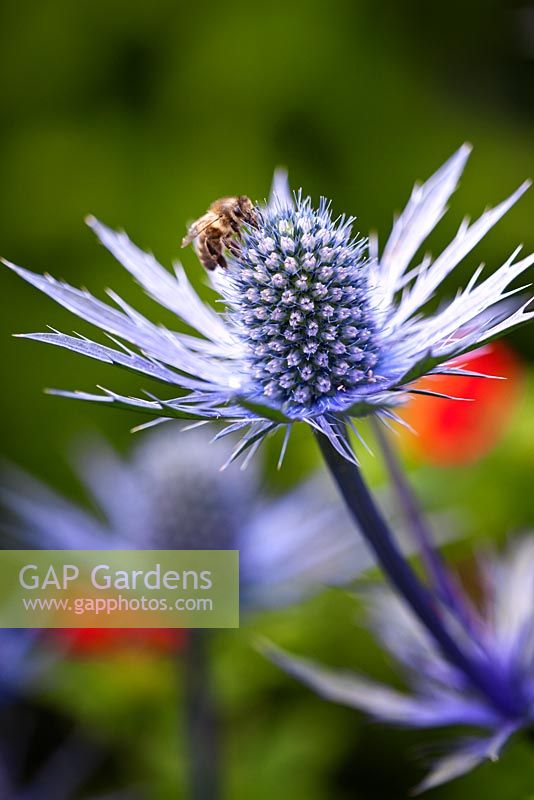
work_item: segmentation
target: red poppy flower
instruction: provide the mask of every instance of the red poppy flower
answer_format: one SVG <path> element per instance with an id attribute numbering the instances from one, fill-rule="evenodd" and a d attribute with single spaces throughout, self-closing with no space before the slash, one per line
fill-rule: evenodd
<path id="1" fill-rule="evenodd" d="M 66 628 L 50 630 L 51 637 L 71 655 L 81 657 L 107 655 L 131 649 L 152 651 L 158 653 L 171 653 L 179 651 L 183 648 L 186 637 L 186 631 L 182 629 L 139 629 L 117 628 L 113 629 L 101 628 Z"/>
<path id="2" fill-rule="evenodd" d="M 496 380 L 476 377 L 436 376 L 427 377 L 418 383 L 416 387 L 462 398 L 467 400 L 450 400 L 419 395 L 415 395 L 401 415 L 417 432 L 417 436 L 410 434 L 403 436 L 403 442 L 408 449 L 424 461 L 443 466 L 450 466 L 470 463 L 484 456 L 501 438 L 510 419 L 520 394 L 523 372 L 519 359 L 509 347 L 502 342 L 495 342 L 454 361 L 459 366 L 488 375 L 499 376 L 507 380 Z"/>

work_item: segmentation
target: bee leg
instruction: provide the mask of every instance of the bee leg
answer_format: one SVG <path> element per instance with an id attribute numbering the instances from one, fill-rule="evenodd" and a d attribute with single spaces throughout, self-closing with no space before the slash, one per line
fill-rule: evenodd
<path id="1" fill-rule="evenodd" d="M 241 221 L 233 216 L 229 216 L 228 220 L 229 224 L 232 229 L 233 232 L 237 234 L 240 232 L 241 225 Z"/>
<path id="2" fill-rule="evenodd" d="M 226 247 L 231 254 L 235 256 L 239 256 L 241 251 L 241 247 L 240 247 L 239 243 L 232 239 L 230 239 L 224 243 Z"/>
<path id="3" fill-rule="evenodd" d="M 221 245 L 227 250 L 233 253 L 237 252 L 236 251 L 236 247 L 238 247 L 238 243 L 236 238 L 234 234 L 228 234 L 221 238 Z"/>
<path id="4" fill-rule="evenodd" d="M 215 245 L 208 240 L 206 242 L 206 248 L 209 254 L 210 260 L 213 265 L 213 270 L 218 265 L 223 268 L 227 268 L 227 263 L 219 249 L 215 247 Z"/>
<path id="5" fill-rule="evenodd" d="M 210 271 L 214 271 L 217 267 L 217 262 L 208 255 L 204 254 L 204 255 L 201 259 L 201 263 L 206 269 Z"/>
<path id="6" fill-rule="evenodd" d="M 199 245 L 197 251 L 198 256 L 202 264 L 207 270 L 212 271 L 216 269 L 217 265 L 217 259 L 216 261 L 217 252 L 213 248 L 209 246 L 207 242 L 204 239 Z"/>

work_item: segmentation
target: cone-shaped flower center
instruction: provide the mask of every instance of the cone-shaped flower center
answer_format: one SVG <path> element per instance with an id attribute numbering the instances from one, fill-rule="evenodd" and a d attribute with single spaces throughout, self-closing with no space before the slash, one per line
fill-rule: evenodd
<path id="1" fill-rule="evenodd" d="M 234 310 L 233 317 L 248 347 L 250 370 L 253 381 L 252 393 L 283 408 L 288 413 L 343 407 L 349 401 L 351 390 L 376 381 L 373 370 L 378 360 L 376 336 L 369 304 L 366 240 L 351 238 L 351 219 L 343 217 L 333 222 L 327 201 L 321 200 L 318 210 L 313 209 L 309 198 L 298 197 L 295 209 L 278 203 L 259 212 L 259 225 L 244 232 L 241 254 L 233 262 L 232 277 L 235 281 Z"/>
<path id="2" fill-rule="evenodd" d="M 239 534 L 250 514 L 254 498 L 256 476 L 253 469 L 246 474 L 229 470 L 224 474 L 220 473 L 216 442 L 212 444 L 208 436 L 162 431 L 156 436 L 152 436 L 138 450 L 135 464 L 147 502 L 147 520 L 138 535 L 146 546 L 161 549 L 232 549 L 238 546 Z M 183 436 L 193 436 L 194 447 L 189 446 Z"/>

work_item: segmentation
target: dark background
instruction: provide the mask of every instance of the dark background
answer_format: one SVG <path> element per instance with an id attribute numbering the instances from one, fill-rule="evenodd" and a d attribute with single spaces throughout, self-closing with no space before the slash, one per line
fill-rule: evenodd
<path id="1" fill-rule="evenodd" d="M 394 211 L 402 208 L 416 179 L 425 179 L 466 139 L 475 149 L 451 211 L 429 243 L 436 253 L 454 232 L 464 213 L 474 216 L 511 193 L 525 177 L 534 176 L 534 9 L 483 0 L 448 3 L 348 1 L 183 3 L 167 1 L 3 0 L 0 6 L 0 238 L 2 255 L 40 272 L 47 271 L 99 294 L 109 285 L 154 319 L 173 325 L 172 319 L 143 296 L 82 224 L 89 212 L 113 226 L 124 227 L 138 244 L 153 251 L 165 265 L 180 256 L 198 288 L 204 278 L 192 252 L 178 250 L 186 224 L 219 195 L 245 193 L 258 200 L 266 196 L 274 166 L 286 165 L 293 187 L 332 198 L 335 210 L 355 214 L 362 234 L 377 228 L 383 243 Z M 367 725 L 356 713 L 328 705 L 251 654 L 246 635 L 229 634 L 217 643 L 216 672 L 229 735 L 225 761 L 230 798 L 311 800 L 404 797 L 421 775 L 411 747 L 427 738 Z M 139 379 L 94 362 L 10 337 L 11 332 L 43 330 L 48 323 L 64 331 L 89 329 L 5 270 L 0 276 L 1 452 L 76 497 L 79 490 L 68 468 L 65 453 L 74 439 L 95 430 L 103 431 L 119 448 L 126 448 L 137 417 L 42 395 L 43 386 L 92 390 L 97 382 L 121 392 L 138 392 Z M 124 780 L 148 781 L 155 799 L 180 797 L 181 759 L 176 759 L 176 690 L 170 665 L 144 656 L 62 665 L 59 687 L 47 698 L 51 705 L 81 718 L 94 735 L 114 744 L 124 756 Z M 415 472 L 414 479 L 430 500 L 468 505 L 473 534 L 493 539 L 531 524 L 534 512 L 531 483 L 534 429 L 529 378 L 525 397 L 505 440 L 485 461 L 461 470 Z M 389 668 L 361 630 L 347 637 L 354 615 L 353 600 L 334 592 L 303 607 L 252 624 L 296 649 L 385 676 Z M 502 761 L 434 793 L 438 798 L 528 798 L 533 754 L 518 742 Z M 446 290 L 451 293 L 481 260 L 498 267 L 520 241 L 534 249 L 534 194 L 530 192 L 451 278 Z M 278 485 L 296 480 L 317 458 L 306 436 L 297 434 Z M 511 336 L 511 342 L 527 364 L 534 359 L 532 327 Z"/>

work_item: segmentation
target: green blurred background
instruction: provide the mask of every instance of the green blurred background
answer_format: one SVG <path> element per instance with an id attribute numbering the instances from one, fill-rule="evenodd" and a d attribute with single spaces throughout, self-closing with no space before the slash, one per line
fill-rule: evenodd
<path id="1" fill-rule="evenodd" d="M 534 9 L 485 0 L 442 3 L 350 0 L 254 3 L 237 0 L 199 5 L 165 0 L 41 0 L 1 0 L 0 43 L 3 66 L 0 81 L 0 238 L 2 254 L 39 272 L 46 271 L 101 294 L 109 285 L 153 319 L 172 325 L 174 320 L 142 295 L 82 224 L 89 212 L 113 226 L 124 227 L 139 245 L 153 250 L 164 265 L 180 256 L 201 292 L 204 277 L 192 251 L 178 251 L 187 220 L 197 217 L 219 195 L 245 193 L 258 200 L 266 196 L 274 166 L 287 165 L 293 187 L 333 198 L 334 209 L 356 215 L 361 233 L 377 228 L 382 241 L 415 180 L 427 177 L 466 139 L 476 147 L 451 211 L 430 242 L 436 252 L 454 231 L 465 212 L 474 216 L 512 191 L 525 177 L 534 176 Z M 330 592 L 298 609 L 250 621 L 242 631 L 217 638 L 215 675 L 228 734 L 225 759 L 228 799 L 373 800 L 403 798 L 422 775 L 413 748 L 425 738 L 368 725 L 355 713 L 326 704 L 279 673 L 251 651 L 248 633 L 264 631 L 281 643 L 335 663 L 358 666 L 377 676 L 391 674 L 389 665 L 355 624 L 355 601 L 339 592 Z M 74 438 L 98 429 L 124 450 L 137 416 L 45 397 L 42 387 L 93 389 L 98 382 L 124 393 L 137 393 L 140 379 L 62 352 L 10 338 L 10 332 L 42 330 L 48 323 L 64 331 L 89 329 L 6 271 L 0 276 L 0 347 L 2 370 L 1 453 L 76 496 L 80 493 L 64 456 Z M 178 729 L 180 688 L 168 659 L 131 655 L 61 664 L 55 684 L 40 701 L 82 721 L 95 736 L 117 751 L 113 781 L 149 785 L 147 796 L 156 800 L 183 797 L 183 768 Z M 504 441 L 482 462 L 458 470 L 416 469 L 413 478 L 427 504 L 467 506 L 472 536 L 492 540 L 533 523 L 534 499 L 531 487 L 534 456 L 533 384 L 530 379 L 518 413 Z M 533 798 L 532 753 L 520 741 L 509 748 L 505 759 L 434 793 L 435 798 Z M 446 286 L 451 293 L 480 261 L 499 266 L 519 241 L 534 249 L 534 194 L 530 193 L 495 229 Z M 281 490 L 319 462 L 306 433 L 296 435 L 283 471 L 271 479 Z M 510 338 L 526 362 L 534 360 L 532 327 Z M 369 463 L 366 469 L 379 481 L 379 466 Z"/>

